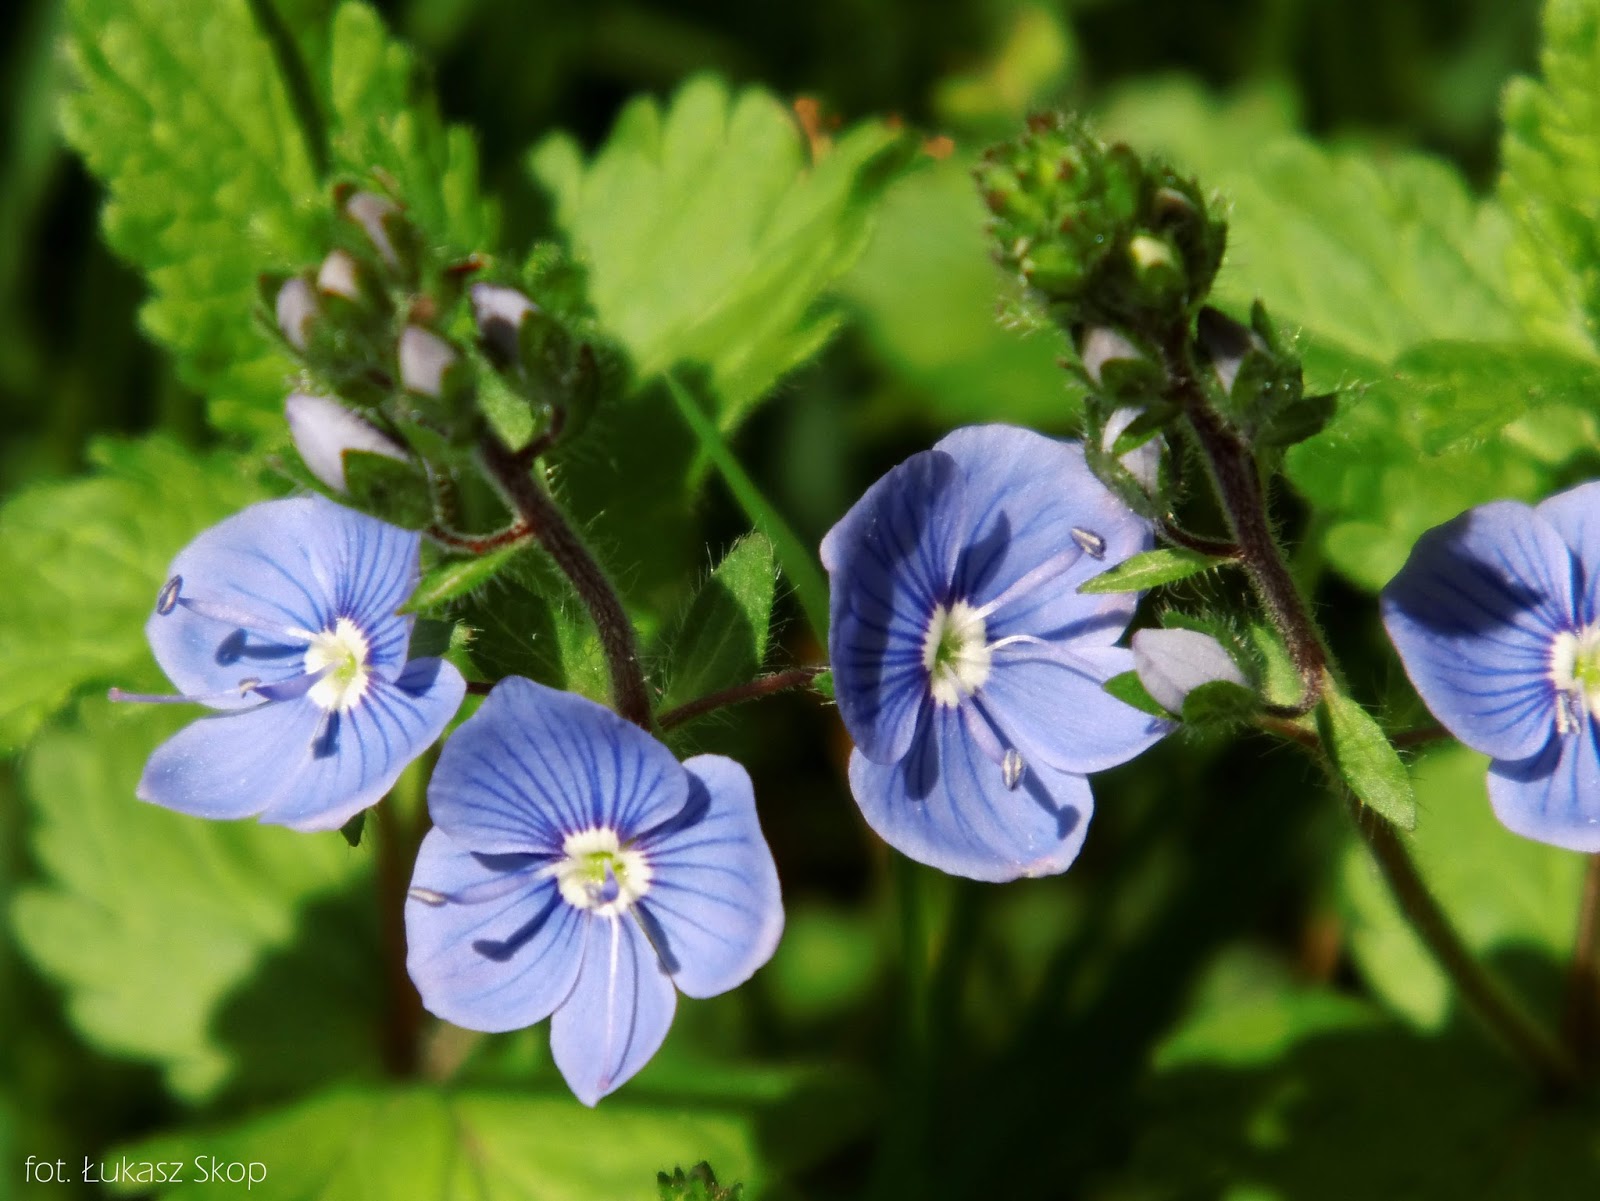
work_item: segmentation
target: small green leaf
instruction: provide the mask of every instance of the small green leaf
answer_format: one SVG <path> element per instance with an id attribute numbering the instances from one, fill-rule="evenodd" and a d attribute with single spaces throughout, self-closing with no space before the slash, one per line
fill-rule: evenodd
<path id="1" fill-rule="evenodd" d="M 1157 717 L 1168 718 L 1174 716 L 1151 697 L 1139 678 L 1137 672 L 1131 670 L 1111 677 L 1101 686 L 1108 694 L 1141 711 Z"/>
<path id="2" fill-rule="evenodd" d="M 366 821 L 367 811 L 363 809 L 343 825 L 340 829 L 340 834 L 351 848 L 356 848 L 360 846 Z"/>
<path id="3" fill-rule="evenodd" d="M 757 532 L 741 538 L 720 562 L 665 642 L 671 665 L 670 681 L 662 703 L 670 709 L 716 691 L 750 681 L 760 670 L 766 654 L 776 580 L 772 542 Z"/>
<path id="4" fill-rule="evenodd" d="M 1077 591 L 1082 594 L 1099 594 L 1138 591 L 1178 581 L 1227 563 L 1227 559 L 1216 558 L 1183 548 L 1161 547 L 1132 557 L 1080 585 Z"/>
<path id="5" fill-rule="evenodd" d="M 1326 692 L 1317 717 L 1319 730 L 1340 775 L 1364 805 L 1403 830 L 1412 830 L 1416 823 L 1416 807 L 1410 779 L 1403 763 L 1377 721 L 1354 700 L 1331 685 Z"/>
<path id="6" fill-rule="evenodd" d="M 399 612 L 406 613 L 426 612 L 472 592 L 494 578 L 526 549 L 520 546 L 506 546 L 482 555 L 448 560 L 440 564 L 425 574 Z"/>
<path id="7" fill-rule="evenodd" d="M 1231 728 L 1247 721 L 1260 710 L 1259 699 L 1251 689 L 1227 680 L 1213 680 L 1195 687 L 1184 697 L 1182 717 L 1186 725 L 1213 728 Z"/>
<path id="8" fill-rule="evenodd" d="M 835 700 L 834 676 L 832 670 L 825 670 L 818 673 L 811 681 L 811 688 L 829 701 Z"/>
<path id="9" fill-rule="evenodd" d="M 342 503 L 404 528 L 418 530 L 427 527 L 434 519 L 434 509 L 426 478 L 414 463 L 358 450 L 346 450 L 343 457 L 348 494 L 338 498 Z"/>

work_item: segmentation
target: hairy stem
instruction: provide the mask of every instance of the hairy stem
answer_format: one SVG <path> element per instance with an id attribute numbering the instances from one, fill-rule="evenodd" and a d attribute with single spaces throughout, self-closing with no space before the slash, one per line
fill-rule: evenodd
<path id="1" fill-rule="evenodd" d="M 827 667 L 811 666 L 763 676 L 749 682 L 703 696 L 660 714 L 656 720 L 662 730 L 667 730 L 725 707 L 776 694 L 790 689 L 808 686 Z"/>
<path id="2" fill-rule="evenodd" d="M 472 535 L 453 530 L 438 522 L 423 531 L 429 539 L 448 549 L 475 555 L 481 555 L 531 539 L 533 535 L 532 526 L 525 520 L 519 519 L 500 530 L 482 535 Z"/>
<path id="3" fill-rule="evenodd" d="M 1563 1023 L 1567 1044 L 1581 1071 L 1592 1075 L 1600 1066 L 1600 853 L 1588 857 L 1573 956 L 1568 979 L 1566 1008 Z"/>
<path id="4" fill-rule="evenodd" d="M 1521 1009 L 1470 952 L 1429 889 L 1392 824 L 1367 814 L 1354 794 L 1341 788 L 1354 820 L 1409 923 L 1450 976 L 1471 1008 L 1528 1064 L 1548 1087 L 1557 1092 L 1569 1091 L 1578 1081 L 1574 1065 L 1562 1049 Z"/>
<path id="5" fill-rule="evenodd" d="M 647 730 L 651 728 L 651 704 L 638 653 L 636 634 L 615 589 L 556 503 L 533 476 L 528 454 L 512 451 L 491 434 L 480 441 L 480 454 L 484 467 L 505 498 L 573 586 L 587 608 L 596 627 L 609 670 L 613 702 L 620 715 Z"/>

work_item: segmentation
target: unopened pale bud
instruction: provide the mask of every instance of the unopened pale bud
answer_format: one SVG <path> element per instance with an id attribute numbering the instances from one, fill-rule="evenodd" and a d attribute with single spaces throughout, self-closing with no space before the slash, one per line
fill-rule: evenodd
<path id="1" fill-rule="evenodd" d="M 316 284 L 318 292 L 328 295 L 338 296 L 351 301 L 358 301 L 361 296 L 358 265 L 353 256 L 342 250 L 334 250 L 324 260 L 318 272 Z"/>
<path id="2" fill-rule="evenodd" d="M 345 213 L 360 226 L 379 253 L 385 263 L 392 268 L 399 266 L 399 257 L 387 228 L 386 221 L 400 211 L 392 201 L 373 193 L 362 191 L 352 195 L 345 203 Z"/>
<path id="3" fill-rule="evenodd" d="M 1175 628 L 1171 629 L 1146 629 L 1135 632 L 1131 643 L 1135 669 L 1141 683 L 1152 698 L 1172 713 L 1181 713 L 1185 699 L 1193 689 L 1220 680 L 1247 687 L 1246 678 L 1234 660 L 1216 639 L 1199 631 Z"/>
<path id="4" fill-rule="evenodd" d="M 315 293 L 307 279 L 297 276 L 286 281 L 278 291 L 275 303 L 275 315 L 278 326 L 284 337 L 295 350 L 305 352 L 308 343 L 310 323 L 317 313 L 318 306 Z"/>
<path id="5" fill-rule="evenodd" d="M 1140 361 L 1145 357 L 1138 347 L 1129 339 L 1115 330 L 1107 327 L 1097 326 L 1088 329 L 1082 338 L 1079 353 L 1086 374 L 1097 387 L 1102 384 L 1102 373 L 1106 364 L 1113 361 Z"/>
<path id="6" fill-rule="evenodd" d="M 1225 396 L 1231 394 L 1243 361 L 1252 352 L 1267 352 L 1269 348 L 1264 340 L 1251 329 L 1210 307 L 1204 307 L 1199 314 L 1196 326 L 1198 341 L 1215 372 L 1219 384 Z"/>
<path id="7" fill-rule="evenodd" d="M 296 392 L 288 397 L 285 404 L 285 414 L 296 449 L 306 466 L 316 478 L 336 492 L 347 492 L 344 458 L 345 451 L 360 451 L 403 461 L 409 457 L 402 447 L 382 431 L 331 398 Z"/>
<path id="8" fill-rule="evenodd" d="M 448 341 L 419 326 L 407 326 L 400 337 L 398 348 L 401 382 L 405 390 L 436 398 L 442 395 L 445 374 L 458 360 L 458 354 Z"/>
<path id="9" fill-rule="evenodd" d="M 496 359 L 503 363 L 514 362 L 518 356 L 520 326 L 527 316 L 538 311 L 538 307 L 525 295 L 516 289 L 500 285 L 480 283 L 471 287 L 470 296 L 475 318 L 484 342 Z"/>
<path id="10" fill-rule="evenodd" d="M 1153 496 L 1158 492 L 1160 465 L 1163 443 L 1160 435 L 1155 435 L 1141 445 L 1121 456 L 1119 462 L 1139 484 L 1146 494 Z M 1143 411 L 1135 406 L 1124 406 L 1115 410 L 1107 420 L 1102 437 L 1102 449 L 1108 454 L 1113 452 L 1118 438 Z"/>

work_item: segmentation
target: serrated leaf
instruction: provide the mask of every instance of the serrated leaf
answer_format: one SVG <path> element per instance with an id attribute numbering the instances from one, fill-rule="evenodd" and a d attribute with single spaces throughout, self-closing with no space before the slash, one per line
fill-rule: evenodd
<path id="1" fill-rule="evenodd" d="M 476 150 L 466 131 L 444 127 L 408 51 L 388 38 L 372 9 L 353 1 L 338 6 L 330 28 L 299 29 L 279 46 L 318 56 L 302 65 L 313 94 L 297 114 L 324 124 L 305 135 L 268 38 L 253 19 L 250 0 L 220 0 L 190 7 L 153 0 L 73 0 L 69 7 L 67 48 L 77 85 L 64 91 L 61 127 L 109 193 L 103 220 L 111 248 L 145 273 L 153 291 L 141 314 L 147 334 L 173 352 L 183 382 L 210 398 L 210 419 L 225 431 L 267 439 L 283 437 L 281 406 L 294 365 L 277 341 L 256 329 L 257 279 L 262 272 L 288 273 L 320 259 L 327 248 L 332 218 L 329 192 L 309 144 L 326 138 L 333 173 L 369 182 L 375 167 L 399 185 L 399 199 L 436 247 L 492 250 L 496 222 L 493 208 L 478 196 Z"/>
<path id="2" fill-rule="evenodd" d="M 403 613 L 427 612 L 470 593 L 486 584 L 509 566 L 518 556 L 529 552 L 527 547 L 506 546 L 475 557 L 449 559 L 424 574 L 413 593 L 399 611 Z"/>
<path id="3" fill-rule="evenodd" d="M 119 706 L 97 698 L 82 704 L 77 721 L 64 721 L 42 734 L 24 762 L 23 785 L 33 817 L 31 845 L 43 879 L 17 892 L 9 914 L 11 930 L 25 953 L 66 995 L 68 1013 L 80 1034 L 100 1050 L 160 1065 L 173 1091 L 192 1100 L 213 1093 L 235 1067 L 234 1056 L 213 1027 L 220 1003 L 246 981 L 268 954 L 296 942 L 298 910 L 308 899 L 335 891 L 365 870 L 366 862 L 335 835 L 310 836 L 249 822 L 206 822 L 135 800 L 134 788 L 151 749 L 198 713 L 167 707 Z M 333 998 L 323 997 L 326 1020 L 333 1021 Z"/>
<path id="4" fill-rule="evenodd" d="M 193 1161 L 265 1165 L 248 1195 L 261 1201 L 338 1201 L 357 1196 L 373 1201 L 414 1201 L 418 1198 L 459 1198 L 463 1201 L 590 1201 L 647 1197 L 663 1164 L 713 1159 L 727 1176 L 760 1188 L 765 1178 L 751 1116 L 713 1106 L 681 1106 L 677 1111 L 642 1107 L 616 1097 L 601 1111 L 586 1108 L 569 1097 L 417 1088 L 402 1090 L 338 1090 L 228 1128 L 159 1136 L 120 1150 L 129 1161 L 180 1163 L 190 1170 L 181 1183 L 158 1190 L 156 1196 L 174 1201 L 233 1201 L 242 1191 L 239 1183 L 197 1176 Z M 119 1195 L 145 1194 L 150 1186 L 135 1183 L 114 1188 Z"/>
<path id="5" fill-rule="evenodd" d="M 1600 342 L 1600 234 L 1594 222 L 1593 199 L 1600 187 L 1600 89 L 1595 85 L 1600 66 L 1600 10 L 1583 0 L 1548 0 L 1543 7 L 1542 80 L 1514 79 L 1503 92 L 1502 176 L 1499 193 L 1516 231 L 1509 255 L 1510 284 L 1528 325 L 1540 337 L 1591 356 Z"/>
<path id="6" fill-rule="evenodd" d="M 1317 722 L 1322 739 L 1339 774 L 1362 803 L 1384 819 L 1404 830 L 1413 830 L 1416 824 L 1416 805 L 1406 768 L 1379 724 L 1360 704 L 1337 688 L 1329 686 L 1317 713 Z"/>
<path id="7" fill-rule="evenodd" d="M 1136 672 L 1131 670 L 1111 677 L 1102 686 L 1105 692 L 1119 700 L 1141 711 L 1157 717 L 1168 718 L 1174 716 L 1150 696 Z"/>
<path id="8" fill-rule="evenodd" d="M 746 682 L 758 675 L 766 656 L 777 575 L 772 544 L 763 534 L 753 533 L 740 538 L 719 563 L 682 616 L 675 631 L 664 640 L 672 674 L 661 704 L 670 709 L 714 692 Z"/>
<path id="9" fill-rule="evenodd" d="M 141 442 L 98 441 L 89 452 L 99 469 L 90 477 L 19 491 L 0 508 L 0 573 L 15 584 L 0 590 L 0 750 L 18 747 L 79 689 L 90 683 L 159 684 L 142 631 L 173 555 L 205 527 L 264 495 L 258 483 L 228 458 L 186 451 L 173 441 L 160 437 Z"/>
<path id="10" fill-rule="evenodd" d="M 1432 750 L 1415 766 L 1418 824 L 1407 844 L 1426 882 L 1472 952 L 1489 955 L 1518 972 L 1516 982 L 1545 1013 L 1557 1010 L 1564 965 L 1572 952 L 1574 924 L 1583 885 L 1584 857 L 1511 834 L 1494 817 L 1487 795 L 1487 759 L 1453 744 Z M 1356 966 L 1369 985 L 1397 1012 L 1420 1027 L 1437 1031 L 1449 1020 L 1452 1008 L 1452 985 L 1397 906 L 1364 845 L 1352 839 L 1339 876 L 1341 898 L 1350 920 L 1350 944 Z"/>
<path id="11" fill-rule="evenodd" d="M 681 87 L 665 110 L 654 99 L 638 98 L 623 111 L 605 144 L 587 164 L 575 140 L 562 134 L 544 140 L 529 159 L 534 176 L 554 197 L 557 220 L 589 271 L 591 301 L 602 326 L 624 344 L 640 376 L 649 377 L 683 364 L 700 364 L 710 372 L 720 428 L 731 430 L 783 375 L 816 353 L 840 324 L 838 311 L 816 303 L 861 252 L 874 203 L 907 153 L 907 137 L 876 121 L 836 134 L 830 148 L 813 162 L 797 121 L 774 96 L 756 87 L 736 93 L 715 77 L 699 76 Z"/>
<path id="12" fill-rule="evenodd" d="M 1077 590 L 1082 594 L 1100 594 L 1139 591 L 1178 581 L 1225 564 L 1230 561 L 1205 555 L 1184 548 L 1162 547 L 1132 557 L 1084 582 Z"/>

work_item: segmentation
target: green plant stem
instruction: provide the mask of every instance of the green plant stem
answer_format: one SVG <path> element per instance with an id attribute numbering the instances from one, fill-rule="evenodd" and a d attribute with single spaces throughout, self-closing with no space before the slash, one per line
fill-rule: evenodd
<path id="1" fill-rule="evenodd" d="M 1600 1071 L 1600 853 L 1588 856 L 1573 955 L 1569 974 L 1563 1026 L 1567 1044 L 1581 1072 L 1590 1077 Z"/>
<path id="2" fill-rule="evenodd" d="M 421 837 L 410 837 L 396 813 L 397 796 L 391 795 L 374 808 L 375 832 L 376 883 L 384 957 L 386 1010 L 382 1036 L 382 1057 L 386 1070 L 397 1078 L 411 1078 L 417 1073 L 424 1008 L 406 967 L 407 950 L 404 911 L 411 867 Z"/>
<path id="3" fill-rule="evenodd" d="M 807 686 L 827 668 L 822 666 L 810 666 L 767 675 L 746 683 L 703 696 L 660 714 L 657 718 L 657 725 L 664 731 L 729 706 L 773 695 L 788 690 Z"/>
<path id="4" fill-rule="evenodd" d="M 552 497 L 532 475 L 530 458 L 523 452 L 514 452 L 488 433 L 480 441 L 480 458 L 491 480 L 573 586 L 594 622 L 609 669 L 613 703 L 619 715 L 647 730 L 652 729 L 652 708 L 639 656 L 636 633 L 615 588 Z"/>
<path id="5" fill-rule="evenodd" d="M 791 584 L 807 622 L 819 643 L 826 643 L 829 620 L 829 588 L 813 554 L 761 492 L 727 444 L 714 420 L 708 416 L 685 386 L 669 373 L 662 377 L 678 411 L 751 523 L 772 542 L 780 564 Z"/>
<path id="6" fill-rule="evenodd" d="M 1341 788 L 1353 819 L 1406 918 L 1477 1014 L 1531 1067 L 1546 1085 L 1556 1092 L 1567 1092 L 1578 1082 L 1573 1063 L 1560 1047 L 1521 1009 L 1470 952 L 1431 893 L 1393 825 L 1368 812 L 1348 789 Z"/>

